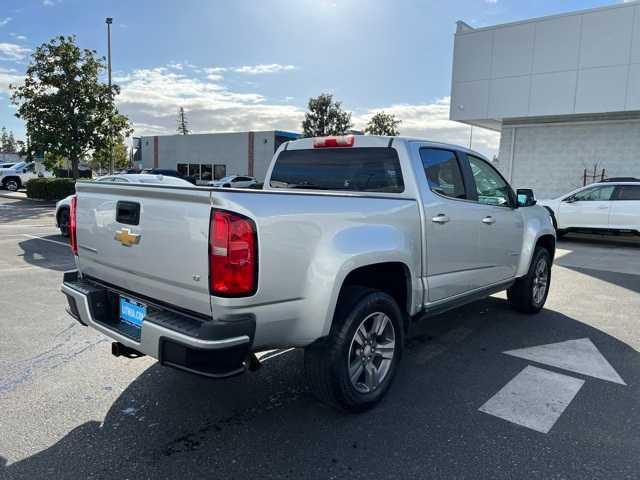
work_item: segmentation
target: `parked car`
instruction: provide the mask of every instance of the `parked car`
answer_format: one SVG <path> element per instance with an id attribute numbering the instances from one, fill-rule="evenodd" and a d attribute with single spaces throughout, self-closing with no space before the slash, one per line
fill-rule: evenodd
<path id="1" fill-rule="evenodd" d="M 98 182 L 128 183 L 158 184 L 177 186 L 190 186 L 191 184 L 185 180 L 178 178 L 144 174 L 115 174 L 117 175 L 104 176 L 95 180 Z M 56 226 L 60 229 L 62 236 L 68 236 L 69 228 L 69 218 L 71 200 L 74 195 L 70 195 L 56 203 Z"/>
<path id="2" fill-rule="evenodd" d="M 0 185 L 5 189 L 12 191 L 16 191 L 23 187 L 29 179 L 40 177 L 49 177 L 54 175 L 46 170 L 42 172 L 37 172 L 35 163 L 19 162 L 8 168 L 0 168 Z"/>
<path id="3" fill-rule="evenodd" d="M 538 202 L 550 212 L 558 235 L 562 236 L 568 232 L 640 234 L 640 180 L 634 181 L 609 181 L 592 184 L 573 191 L 551 200 L 545 200 Z"/>
<path id="4" fill-rule="evenodd" d="M 498 171 L 480 154 L 461 147 L 402 137 L 348 136 L 297 140 L 280 145 L 268 170 L 263 190 L 231 190 L 200 188 L 165 188 L 161 185 L 78 183 L 72 204 L 70 242 L 79 270 L 65 273 L 62 288 L 74 318 L 113 339 L 112 354 L 129 357 L 150 355 L 165 365 L 213 378 L 229 377 L 260 365 L 254 353 L 268 349 L 296 347 L 305 348 L 304 368 L 313 392 L 326 403 L 350 411 L 362 411 L 375 405 L 387 392 L 398 367 L 406 336 L 416 321 L 506 289 L 510 305 L 525 313 L 541 311 L 549 291 L 556 236 L 547 210 L 536 205 L 529 191 L 519 191 L 520 200 Z"/>
<path id="5" fill-rule="evenodd" d="M 211 181 L 207 184 L 210 186 L 219 187 L 242 188 L 247 188 L 251 187 L 257 183 L 254 177 L 234 175 L 230 175 L 222 178 L 218 180 Z"/>

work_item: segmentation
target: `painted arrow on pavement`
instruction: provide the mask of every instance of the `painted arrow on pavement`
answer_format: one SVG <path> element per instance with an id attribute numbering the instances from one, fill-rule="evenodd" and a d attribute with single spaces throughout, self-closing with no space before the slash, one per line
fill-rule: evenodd
<path id="1" fill-rule="evenodd" d="M 582 387 L 584 380 L 532 366 L 528 366 L 478 409 L 483 412 L 542 433 L 548 433 Z M 502 352 L 505 354 L 622 385 L 627 385 L 588 337 L 572 340 Z"/>

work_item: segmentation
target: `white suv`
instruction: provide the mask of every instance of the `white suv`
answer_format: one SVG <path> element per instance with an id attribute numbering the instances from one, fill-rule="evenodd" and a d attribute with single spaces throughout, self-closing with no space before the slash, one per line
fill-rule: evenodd
<path id="1" fill-rule="evenodd" d="M 52 176 L 52 173 L 46 170 L 42 172 L 37 172 L 35 163 L 20 162 L 8 168 L 0 168 L 0 185 L 5 189 L 12 191 L 16 191 L 24 186 L 29 179 L 40 177 L 48 177 Z"/>
<path id="2" fill-rule="evenodd" d="M 626 233 L 640 234 L 640 180 L 634 181 L 608 181 L 592 184 L 581 188 L 551 200 L 544 200 L 537 203 L 549 209 L 559 236 L 571 231 L 581 232 Z"/>

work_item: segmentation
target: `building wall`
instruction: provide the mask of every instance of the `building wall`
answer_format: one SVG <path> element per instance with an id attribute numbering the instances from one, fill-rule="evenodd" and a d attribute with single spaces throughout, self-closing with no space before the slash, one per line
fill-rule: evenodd
<path id="1" fill-rule="evenodd" d="M 141 151 L 142 167 L 148 168 L 177 169 L 178 164 L 187 164 L 200 165 L 205 164 L 226 166 L 226 175 L 249 175 L 251 150 L 248 143 L 253 142 L 253 174 L 259 181 L 263 180 L 274 152 L 275 133 L 271 131 L 264 132 L 251 132 L 208 134 L 174 135 L 151 137 L 141 137 Z"/>
<path id="2" fill-rule="evenodd" d="M 634 2 L 590 10 L 477 29 L 461 24 L 455 37 L 450 119 L 498 127 L 501 119 L 640 110 L 640 4 Z"/>
<path id="3" fill-rule="evenodd" d="M 514 188 L 532 187 L 539 199 L 552 198 L 558 196 L 582 185 L 584 168 L 592 174 L 595 164 L 598 176 L 604 167 L 607 177 L 631 176 L 640 178 L 640 120 L 619 121 L 589 122 L 571 124 L 554 124 L 523 126 L 504 126 L 501 137 L 498 167 Z"/>

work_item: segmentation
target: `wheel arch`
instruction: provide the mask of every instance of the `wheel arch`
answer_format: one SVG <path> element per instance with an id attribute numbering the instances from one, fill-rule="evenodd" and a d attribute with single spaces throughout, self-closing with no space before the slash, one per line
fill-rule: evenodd
<path id="1" fill-rule="evenodd" d="M 412 282 L 411 271 L 406 263 L 399 261 L 389 261 L 372 264 L 363 265 L 353 269 L 346 275 L 341 283 L 334 310 L 334 317 L 339 305 L 345 300 L 345 293 L 352 287 L 359 286 L 381 291 L 390 295 L 396 302 L 403 313 L 408 315 L 412 307 Z M 404 329 L 408 329 L 408 322 L 404 322 Z"/>

